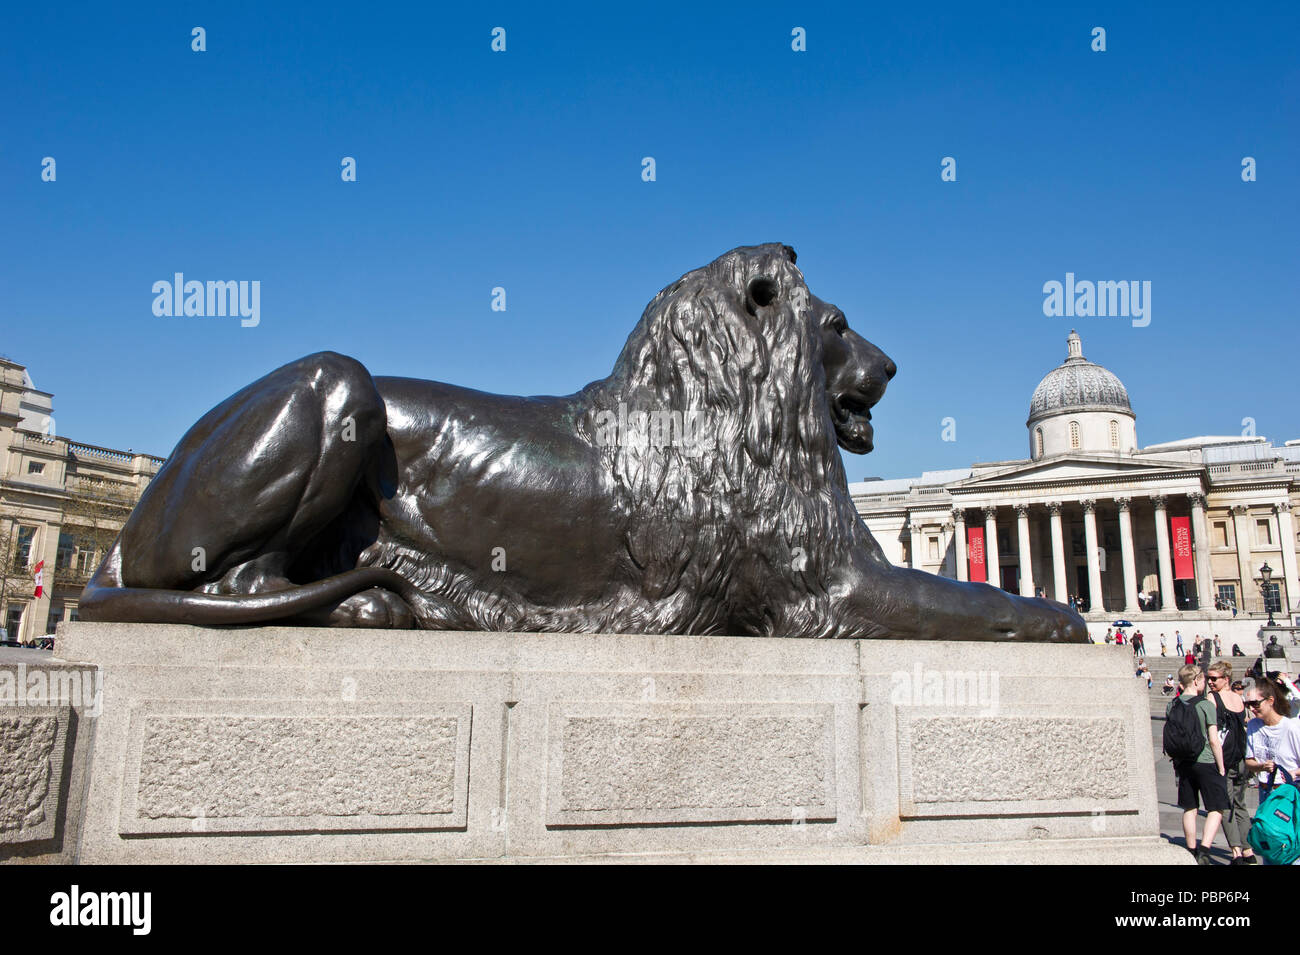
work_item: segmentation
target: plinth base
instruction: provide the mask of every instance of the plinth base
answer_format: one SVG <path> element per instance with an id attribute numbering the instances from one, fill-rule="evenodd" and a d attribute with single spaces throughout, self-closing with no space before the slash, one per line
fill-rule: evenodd
<path id="1" fill-rule="evenodd" d="M 1146 694 L 1123 657 L 1102 647 L 600 635 L 399 632 L 282 628 L 221 630 L 181 626 L 73 623 L 61 626 L 55 652 L 66 661 L 100 668 L 103 707 L 78 729 L 94 736 L 76 858 L 84 863 L 401 862 L 1032 862 L 1191 863 L 1189 854 L 1160 840 Z"/>

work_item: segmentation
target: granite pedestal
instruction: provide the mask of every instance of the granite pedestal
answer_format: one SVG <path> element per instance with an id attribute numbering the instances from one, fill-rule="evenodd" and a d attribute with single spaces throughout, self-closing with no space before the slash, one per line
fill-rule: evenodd
<path id="1" fill-rule="evenodd" d="M 61 626 L 55 652 L 70 665 L 96 667 L 102 676 L 102 709 L 79 730 L 94 736 L 76 858 L 83 863 L 375 862 L 457 861 L 1184 862 L 1191 857 L 1160 840 L 1146 692 L 1131 676 L 1129 659 L 1105 647 L 607 635 L 468 633 L 72 623 Z"/>

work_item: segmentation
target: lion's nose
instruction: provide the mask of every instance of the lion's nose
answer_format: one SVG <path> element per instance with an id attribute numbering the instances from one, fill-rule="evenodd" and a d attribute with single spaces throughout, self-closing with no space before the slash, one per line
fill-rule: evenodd
<path id="1" fill-rule="evenodd" d="M 887 380 L 891 380 L 897 374 L 897 366 L 893 361 L 886 356 L 885 358 L 884 371 Z"/>

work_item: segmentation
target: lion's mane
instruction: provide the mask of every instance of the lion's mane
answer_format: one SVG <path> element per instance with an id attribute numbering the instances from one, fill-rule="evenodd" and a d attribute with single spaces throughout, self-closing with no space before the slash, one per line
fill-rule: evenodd
<path id="1" fill-rule="evenodd" d="M 731 633 L 830 636 L 837 628 L 826 584 L 828 569 L 842 561 L 862 529 L 852 504 L 827 402 L 820 330 L 803 276 L 789 247 L 772 244 L 736 249 L 661 291 L 648 305 L 608 378 L 593 389 L 609 407 L 618 400 L 635 409 L 676 412 L 695 417 L 707 447 L 623 440 L 605 451 L 628 518 L 626 540 L 629 556 L 641 572 L 642 599 L 672 606 L 662 632 Z M 771 304 L 759 305 L 750 295 L 751 283 L 762 283 Z"/>

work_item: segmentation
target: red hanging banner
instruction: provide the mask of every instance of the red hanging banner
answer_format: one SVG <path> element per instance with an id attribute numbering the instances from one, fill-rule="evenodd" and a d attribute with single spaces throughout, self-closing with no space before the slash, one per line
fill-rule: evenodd
<path id="1" fill-rule="evenodd" d="M 1189 517 L 1172 517 L 1170 521 L 1172 530 L 1171 545 L 1173 557 L 1175 579 L 1184 580 L 1194 579 L 1194 565 Z"/>
<path id="2" fill-rule="evenodd" d="M 973 582 L 987 582 L 987 572 L 984 533 L 984 528 L 970 527 L 967 531 L 968 540 L 967 544 L 969 563 L 969 580 Z"/>

